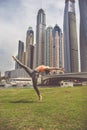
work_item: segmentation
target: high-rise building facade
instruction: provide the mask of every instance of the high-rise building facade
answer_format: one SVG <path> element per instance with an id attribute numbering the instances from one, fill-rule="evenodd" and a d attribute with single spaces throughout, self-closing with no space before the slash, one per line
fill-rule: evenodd
<path id="1" fill-rule="evenodd" d="M 18 49 L 18 54 L 17 59 L 18 57 L 19 61 L 23 63 L 24 59 L 23 60 L 24 54 L 24 42 L 23 42 L 19 40 Z M 16 68 L 21 68 L 17 63 Z"/>
<path id="2" fill-rule="evenodd" d="M 48 66 L 53 66 L 53 28 L 52 27 L 48 27 L 46 30 L 46 63 L 44 63 Z"/>
<path id="3" fill-rule="evenodd" d="M 64 37 L 63 33 L 61 34 L 62 40 L 62 68 L 64 68 Z"/>
<path id="4" fill-rule="evenodd" d="M 65 4 L 64 17 L 64 66 L 65 72 L 78 72 L 78 47 L 77 36 L 76 27 L 76 23 L 75 8 L 75 0 L 65 0 Z"/>
<path id="5" fill-rule="evenodd" d="M 62 63 L 63 57 L 63 50 L 62 46 L 63 46 L 62 36 L 62 32 L 59 26 L 57 25 L 56 24 L 53 30 L 53 66 L 56 67 L 60 68 L 63 67 L 63 61 Z"/>
<path id="6" fill-rule="evenodd" d="M 34 59 L 34 45 L 31 44 L 30 47 L 30 68 L 33 69 Z"/>
<path id="7" fill-rule="evenodd" d="M 33 32 L 32 27 L 29 27 L 27 32 L 26 39 L 26 65 L 30 67 L 31 67 L 31 57 L 32 57 L 31 54 L 34 55 L 30 52 L 32 52 L 32 48 L 34 41 L 34 30 Z M 32 60 L 33 60 L 34 59 L 32 59 Z"/>
<path id="8" fill-rule="evenodd" d="M 23 57 L 23 63 L 25 66 L 26 62 L 26 52 L 24 52 Z"/>
<path id="9" fill-rule="evenodd" d="M 0 79 L 1 77 L 1 71 L 0 73 Z"/>
<path id="10" fill-rule="evenodd" d="M 79 0 L 80 15 L 80 50 L 81 64 L 81 71 L 83 72 L 87 72 L 87 0 Z"/>
<path id="11" fill-rule="evenodd" d="M 45 63 L 46 58 L 45 60 L 46 55 L 45 57 L 46 53 L 45 50 L 46 52 L 46 17 L 43 9 L 41 9 L 38 11 L 37 18 L 36 33 L 36 66 L 43 64 L 45 64 Z"/>
<path id="12" fill-rule="evenodd" d="M 34 44 L 34 51 L 33 62 L 33 68 L 37 67 L 36 66 L 36 44 Z"/>

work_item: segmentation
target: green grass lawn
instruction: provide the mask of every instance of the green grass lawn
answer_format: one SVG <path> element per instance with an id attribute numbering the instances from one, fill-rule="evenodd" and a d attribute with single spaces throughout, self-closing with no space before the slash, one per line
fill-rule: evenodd
<path id="1" fill-rule="evenodd" d="M 33 89 L 25 88 L 14 88 L 4 89 L 0 89 L 0 130 L 87 130 L 87 87 L 83 87 L 63 88 L 55 87 L 53 88 L 40 88 L 41 93 L 43 97 L 43 101 L 42 102 L 38 102 L 38 99 L 36 94 Z"/>

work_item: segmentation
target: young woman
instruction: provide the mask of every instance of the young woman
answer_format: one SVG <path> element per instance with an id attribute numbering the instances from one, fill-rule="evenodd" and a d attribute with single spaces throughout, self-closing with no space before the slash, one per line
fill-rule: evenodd
<path id="1" fill-rule="evenodd" d="M 28 73 L 31 78 L 32 78 L 33 86 L 38 96 L 40 102 L 41 100 L 42 102 L 42 97 L 39 90 L 37 86 L 38 72 L 34 70 L 33 70 L 20 62 L 16 57 L 12 56 L 15 61 L 23 68 L 24 68 L 27 73 Z"/>

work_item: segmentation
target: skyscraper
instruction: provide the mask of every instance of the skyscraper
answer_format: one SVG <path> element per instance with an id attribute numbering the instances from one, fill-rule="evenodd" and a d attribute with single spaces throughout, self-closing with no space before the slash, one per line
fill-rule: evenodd
<path id="1" fill-rule="evenodd" d="M 46 55 L 45 57 L 46 51 L 45 53 L 46 47 L 46 17 L 43 9 L 41 9 L 38 11 L 37 18 L 36 33 L 36 66 L 43 64 L 45 64 L 45 59 Z"/>
<path id="2" fill-rule="evenodd" d="M 78 49 L 77 36 L 76 27 L 76 23 L 75 8 L 75 0 L 65 0 L 65 4 L 64 17 L 64 67 L 66 72 L 78 72 Z"/>
<path id="3" fill-rule="evenodd" d="M 37 67 L 36 66 L 36 44 L 34 44 L 34 51 L 33 62 L 33 68 Z"/>
<path id="4" fill-rule="evenodd" d="M 56 67 L 60 68 L 63 67 L 63 61 L 62 63 L 63 57 L 63 49 L 62 51 L 63 47 L 62 48 L 63 44 L 62 46 L 63 42 L 62 37 L 62 32 L 59 26 L 57 25 L 56 24 L 53 30 L 53 66 Z"/>
<path id="5" fill-rule="evenodd" d="M 26 65 L 30 67 L 31 67 L 31 55 L 32 53 L 31 54 L 32 49 L 31 45 L 32 46 L 34 42 L 34 33 L 32 29 L 32 27 L 29 27 L 27 32 L 26 39 Z M 33 59 L 32 58 L 32 60 L 33 60 Z"/>
<path id="6" fill-rule="evenodd" d="M 61 38 L 62 36 L 62 68 L 64 68 L 64 36 L 62 32 L 61 36 L 62 34 Z M 60 57 L 60 59 L 61 59 L 61 58 Z"/>
<path id="7" fill-rule="evenodd" d="M 46 30 L 46 63 L 44 63 L 48 66 L 53 66 L 53 28 L 52 27 L 48 27 Z"/>
<path id="8" fill-rule="evenodd" d="M 80 15 L 80 50 L 81 64 L 81 71 L 83 72 L 87 72 L 87 0 L 79 0 Z"/>
<path id="9" fill-rule="evenodd" d="M 24 42 L 23 42 L 19 40 L 18 49 L 18 54 L 17 58 L 23 63 L 24 59 L 23 60 L 24 54 Z M 17 64 L 16 67 L 18 68 L 22 68 Z"/>
<path id="10" fill-rule="evenodd" d="M 1 71 L 0 73 L 0 79 L 1 77 Z"/>
<path id="11" fill-rule="evenodd" d="M 31 44 L 30 47 L 30 68 L 33 69 L 34 59 L 34 45 Z"/>

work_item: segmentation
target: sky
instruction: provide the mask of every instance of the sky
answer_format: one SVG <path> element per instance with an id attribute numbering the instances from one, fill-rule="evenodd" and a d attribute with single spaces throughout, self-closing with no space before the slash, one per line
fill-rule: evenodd
<path id="1" fill-rule="evenodd" d="M 65 0 L 0 0 L 0 72 L 4 73 L 5 71 L 12 70 L 15 68 L 15 64 L 12 58 L 13 55 L 16 56 L 18 52 L 18 41 L 20 40 L 26 43 L 26 33 L 28 29 L 28 28 L 30 25 L 33 29 L 35 33 L 36 31 L 36 20 L 38 11 L 41 7 L 45 12 L 46 16 L 46 27 L 50 26 L 54 27 L 56 23 L 57 24 L 58 24 L 63 31 L 63 20 L 64 12 Z M 76 0 L 75 6 L 77 26 L 77 32 L 79 32 L 79 13 L 78 4 L 78 0 Z M 36 36 L 33 38 L 36 39 Z M 35 40 L 34 41 L 35 43 Z"/>

